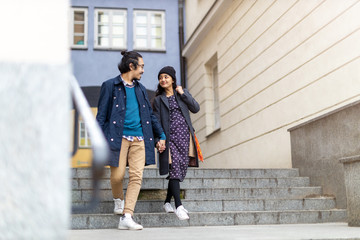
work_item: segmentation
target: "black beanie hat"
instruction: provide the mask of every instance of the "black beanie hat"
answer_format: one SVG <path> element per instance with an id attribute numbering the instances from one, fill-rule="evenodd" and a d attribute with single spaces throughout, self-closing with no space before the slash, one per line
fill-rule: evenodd
<path id="1" fill-rule="evenodd" d="M 171 76 L 174 81 L 176 81 L 176 72 L 174 68 L 170 66 L 166 66 L 164 67 L 159 71 L 158 76 L 158 80 L 160 76 L 160 74 L 165 73 Z"/>

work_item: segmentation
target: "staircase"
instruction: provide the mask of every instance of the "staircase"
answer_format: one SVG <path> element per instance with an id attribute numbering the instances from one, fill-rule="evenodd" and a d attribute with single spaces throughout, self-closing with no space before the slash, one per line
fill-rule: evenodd
<path id="1" fill-rule="evenodd" d="M 309 186 L 309 177 L 299 177 L 298 169 L 199 169 L 189 168 L 186 178 L 180 185 L 183 205 L 189 212 L 190 219 L 185 221 L 179 221 L 175 214 L 165 213 L 162 208 L 166 194 L 167 182 L 164 176 L 160 176 L 156 168 L 145 168 L 142 187 L 135 210 L 134 220 L 146 227 L 202 226 L 211 225 L 276 224 L 315 223 L 334 222 L 346 222 L 346 209 L 336 209 L 334 197 L 322 195 L 322 188 Z M 111 172 L 107 169 L 101 184 L 101 202 L 97 208 L 85 214 L 72 214 L 71 229 L 93 229 L 116 228 L 120 217 L 113 214 L 113 203 L 109 177 Z M 83 206 L 91 198 L 91 189 L 90 168 L 72 169 L 72 205 Z M 127 177 L 123 187 L 127 186 Z"/>

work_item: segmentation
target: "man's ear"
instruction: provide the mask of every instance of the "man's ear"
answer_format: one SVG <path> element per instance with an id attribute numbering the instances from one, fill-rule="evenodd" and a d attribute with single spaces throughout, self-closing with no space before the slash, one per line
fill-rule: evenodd
<path id="1" fill-rule="evenodd" d="M 130 70 L 135 70 L 134 65 L 135 64 L 131 63 L 129 65 Z"/>

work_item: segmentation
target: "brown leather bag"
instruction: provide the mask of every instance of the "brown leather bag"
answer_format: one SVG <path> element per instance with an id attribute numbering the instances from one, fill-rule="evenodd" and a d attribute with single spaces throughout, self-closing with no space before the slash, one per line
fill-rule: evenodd
<path id="1" fill-rule="evenodd" d="M 196 160 L 196 150 L 194 146 L 194 142 L 190 133 L 189 151 L 189 162 L 188 166 L 191 167 L 197 167 Z"/>

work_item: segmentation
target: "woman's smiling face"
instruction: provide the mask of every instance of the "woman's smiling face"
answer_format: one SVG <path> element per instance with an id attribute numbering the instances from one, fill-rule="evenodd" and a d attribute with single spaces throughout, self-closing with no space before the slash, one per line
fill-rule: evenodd
<path id="1" fill-rule="evenodd" d="M 165 73 L 161 73 L 163 74 L 160 74 L 159 79 L 159 83 L 162 88 L 167 89 L 172 88 L 172 85 L 174 81 L 173 80 L 171 76 Z"/>

